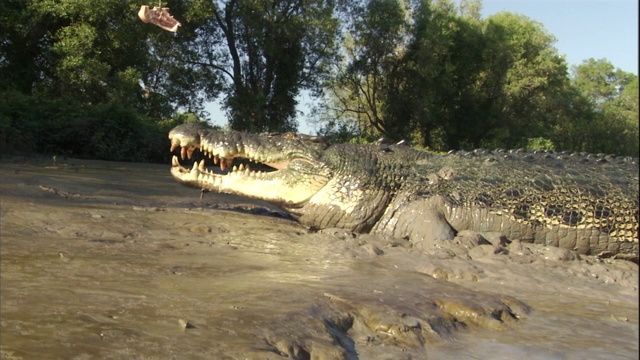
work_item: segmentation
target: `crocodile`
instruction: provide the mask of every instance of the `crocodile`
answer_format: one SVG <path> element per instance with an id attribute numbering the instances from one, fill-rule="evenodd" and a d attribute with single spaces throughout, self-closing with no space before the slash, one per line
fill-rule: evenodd
<path id="1" fill-rule="evenodd" d="M 470 230 L 480 234 L 498 234 L 504 239 L 554 246 L 573 250 L 580 254 L 622 258 L 638 262 L 638 159 L 613 155 L 519 150 L 491 150 L 457 151 L 441 154 L 416 149 L 404 144 L 330 144 L 321 137 L 291 133 L 277 134 L 255 134 L 233 131 L 217 131 L 201 123 L 185 123 L 170 130 L 171 152 L 179 148 L 181 160 L 173 155 L 171 173 L 179 183 L 206 191 L 235 194 L 272 203 L 292 214 L 302 224 L 313 229 L 340 228 L 359 233 L 372 233 L 409 240 L 415 244 L 432 244 L 453 239 L 461 230 Z M 192 157 L 201 152 L 202 160 L 193 159 L 193 167 L 183 167 L 180 162 Z"/>

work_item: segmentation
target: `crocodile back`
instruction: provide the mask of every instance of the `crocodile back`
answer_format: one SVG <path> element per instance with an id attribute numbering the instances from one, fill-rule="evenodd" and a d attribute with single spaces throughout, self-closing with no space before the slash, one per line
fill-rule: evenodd
<path id="1" fill-rule="evenodd" d="M 447 219 L 452 225 L 482 231 L 512 229 L 511 236 L 522 240 L 573 248 L 583 253 L 610 252 L 638 253 L 638 159 L 587 155 L 582 154 L 574 155 L 560 153 L 504 152 L 475 151 L 451 153 L 441 156 L 430 155 L 419 159 L 404 169 L 406 180 L 398 192 L 406 205 L 411 202 L 436 196 L 443 202 Z M 411 151 L 396 149 L 400 152 Z"/>

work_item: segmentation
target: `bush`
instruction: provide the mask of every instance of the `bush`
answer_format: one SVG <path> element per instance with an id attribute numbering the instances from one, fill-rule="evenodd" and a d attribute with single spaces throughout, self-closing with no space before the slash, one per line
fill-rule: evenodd
<path id="1" fill-rule="evenodd" d="M 174 124 L 170 122 L 155 122 L 116 102 L 112 102 L 88 106 L 73 100 L 50 100 L 32 96 L 28 96 L 13 92 L 6 92 L 0 98 L 0 149 L 3 154 L 13 153 L 26 154 L 59 154 L 68 156 L 106 160 L 124 161 L 169 162 L 167 133 Z"/>
<path id="2" fill-rule="evenodd" d="M 533 138 L 528 138 L 527 140 L 527 144 L 526 148 L 530 150 L 549 150 L 554 151 L 555 147 L 552 141 L 548 139 L 541 137 L 537 137 Z"/>

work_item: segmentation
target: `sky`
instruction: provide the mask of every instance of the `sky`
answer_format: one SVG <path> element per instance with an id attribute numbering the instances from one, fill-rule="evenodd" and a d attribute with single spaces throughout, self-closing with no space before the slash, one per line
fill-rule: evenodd
<path id="1" fill-rule="evenodd" d="M 482 17 L 486 18 L 496 13 L 504 11 L 521 14 L 541 23 L 546 31 L 556 37 L 555 46 L 560 54 L 565 56 L 568 66 L 578 65 L 590 58 L 599 59 L 606 58 L 615 67 L 627 72 L 638 74 L 638 0 L 483 0 Z M 226 119 L 218 104 L 211 104 L 206 108 L 210 113 L 214 124 L 225 125 Z M 315 127 L 306 123 L 304 115 L 299 118 L 299 133 L 315 133 Z M 306 114 L 309 110 L 311 99 L 302 95 L 300 99 L 299 110 Z"/>

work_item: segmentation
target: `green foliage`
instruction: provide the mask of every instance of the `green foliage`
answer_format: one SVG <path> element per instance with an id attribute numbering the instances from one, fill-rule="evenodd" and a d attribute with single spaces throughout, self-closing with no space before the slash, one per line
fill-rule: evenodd
<path id="1" fill-rule="evenodd" d="M 615 68 L 610 62 L 605 59 L 597 60 L 591 58 L 586 60 L 580 65 L 574 66 L 572 70 L 572 80 L 574 85 L 581 93 L 585 97 L 589 99 L 594 106 L 601 106 L 606 102 L 611 101 L 618 97 L 626 85 L 633 81 L 634 75 Z"/>
<path id="2" fill-rule="evenodd" d="M 344 122 L 334 122 L 323 126 L 317 134 L 326 138 L 328 142 L 333 143 L 356 143 L 360 141 L 363 137 L 357 136 L 358 128 L 354 123 Z"/>
<path id="3" fill-rule="evenodd" d="M 0 91 L 9 90 L 17 90 L 24 93 L 31 93 L 41 81 L 51 76 L 52 69 L 50 64 L 52 55 L 51 46 L 51 28 L 60 26 L 59 21 L 51 16 L 37 12 L 33 2 L 21 0 L 2 0 L 0 4 Z"/>
<path id="4" fill-rule="evenodd" d="M 406 40 L 406 10 L 401 2 L 394 0 L 374 0 L 363 3 L 354 2 L 347 8 L 351 20 L 344 23 L 344 59 L 334 65 L 335 77 L 327 83 L 327 88 L 337 106 L 337 118 L 352 124 L 345 127 L 355 126 L 360 129 L 359 138 L 371 138 L 392 132 L 393 124 L 384 121 L 385 93 L 390 85 L 386 74 L 396 66 L 396 54 L 403 51 L 403 47 Z"/>
<path id="5" fill-rule="evenodd" d="M 490 66 L 487 75 L 494 78 L 486 84 L 488 88 L 497 90 L 492 101 L 492 112 L 498 120 L 495 126 L 503 128 L 505 137 L 497 140 L 507 147 L 516 147 L 525 146 L 529 137 L 548 137 L 548 132 L 554 121 L 564 109 L 555 100 L 558 90 L 566 85 L 566 63 L 553 46 L 555 39 L 545 31 L 542 25 L 523 16 L 506 13 L 499 13 L 487 19 L 484 33 L 489 43 L 484 56 L 485 60 Z M 498 64 L 491 64 L 492 60 L 498 58 Z"/>
<path id="6" fill-rule="evenodd" d="M 47 100 L 40 97 L 23 95 L 17 92 L 3 92 L 0 97 L 0 150 L 3 154 L 12 153 L 35 154 L 58 154 L 75 157 L 125 161 L 169 161 L 166 134 L 177 122 L 164 124 L 160 126 L 119 103 L 113 102 L 87 106 L 74 99 Z"/>
<path id="7" fill-rule="evenodd" d="M 312 111 L 323 135 L 340 142 L 372 142 L 382 137 L 392 140 L 409 139 L 414 145 L 438 151 L 480 147 L 519 147 L 613 153 L 638 156 L 638 76 L 617 69 L 605 59 L 589 59 L 567 74 L 567 64 L 554 47 L 555 38 L 539 23 L 524 16 L 505 12 L 481 19 L 482 0 L 358 0 L 354 1 L 290 0 L 193 0 L 162 2 L 183 25 L 176 34 L 140 21 L 136 15 L 140 4 L 131 0 L 2 0 L 0 8 L 0 151 L 53 153 L 107 159 L 168 161 L 166 132 L 178 123 L 206 119 L 205 103 L 222 96 L 232 129 L 254 131 L 293 131 L 297 128 L 296 98 L 304 89 L 324 98 Z"/>
<path id="8" fill-rule="evenodd" d="M 535 137 L 537 138 L 530 138 L 528 139 L 526 148 L 532 150 L 547 150 L 554 151 L 555 147 L 552 141 L 548 139 L 540 137 Z"/>
<path id="9" fill-rule="evenodd" d="M 140 21 L 136 15 L 141 3 L 130 0 L 105 0 L 97 3 L 88 0 L 8 0 L 0 2 L 0 90 L 4 95 L 0 139 L 4 150 L 35 152 L 66 152 L 73 155 L 123 160 L 156 159 L 156 132 L 169 124 L 205 116 L 204 105 L 224 91 L 232 127 L 252 131 L 290 131 L 296 128 L 296 97 L 301 89 L 316 89 L 325 75 L 326 59 L 335 54 L 334 40 L 338 22 L 334 15 L 334 1 L 215 1 L 189 0 L 171 3 L 171 13 L 182 22 L 181 30 L 174 34 Z M 170 120 L 177 113 L 179 120 Z"/>
<path id="10" fill-rule="evenodd" d="M 296 129 L 296 97 L 302 89 L 316 89 L 320 80 L 326 73 L 324 62 L 335 53 L 334 39 L 338 21 L 333 16 L 334 3 L 320 0 L 306 1 L 300 0 L 290 1 L 265 0 L 261 1 L 214 1 L 213 6 L 208 9 L 210 16 L 195 41 L 212 47 L 204 51 L 198 62 L 203 66 L 211 70 L 221 78 L 225 78 L 224 93 L 224 104 L 228 114 L 231 128 L 256 132 L 269 131 L 291 131 Z"/>
<path id="11" fill-rule="evenodd" d="M 326 105 L 317 107 L 323 112 L 316 115 L 317 122 L 327 131 L 338 129 L 338 135 L 345 129 L 355 127 L 354 135 L 361 139 L 383 136 L 396 140 L 408 138 L 416 145 L 439 151 L 459 148 L 492 147 L 551 149 L 618 153 L 638 156 L 638 119 L 637 92 L 621 95 L 637 77 L 614 69 L 611 64 L 590 60 L 574 70 L 574 77 L 568 78 L 566 61 L 554 46 L 555 39 L 541 24 L 522 15 L 504 12 L 480 19 L 481 0 L 466 0 L 459 2 L 459 7 L 449 0 L 405 2 L 400 0 L 363 0 L 348 8 L 347 23 L 354 24 L 344 45 L 345 55 L 344 63 L 336 63 L 334 80 L 327 85 Z"/>
<path id="12" fill-rule="evenodd" d="M 131 0 L 105 0 L 97 3 L 89 0 L 9 0 L 0 4 L 0 13 L 3 21 L 0 30 L 0 90 L 17 90 L 25 94 L 40 95 L 53 99 L 71 97 L 85 104 L 98 104 L 103 102 L 116 101 L 147 115 L 159 118 L 168 117 L 179 108 L 202 112 L 205 100 L 216 97 L 221 89 L 219 78 L 197 64 L 199 48 L 191 48 L 196 28 L 202 24 L 202 19 L 184 25 L 185 30 L 175 35 L 140 21 L 136 15 L 141 4 Z M 180 2 L 171 10 L 179 17 L 190 5 L 186 2 Z"/>
<path id="13" fill-rule="evenodd" d="M 592 59 L 587 59 L 580 65 L 573 68 L 571 80 L 576 92 L 580 95 L 589 111 L 589 117 L 585 118 L 581 125 L 584 130 L 580 149 L 586 151 L 638 156 L 640 151 L 639 135 L 638 82 L 638 76 L 615 68 L 612 64 L 605 59 L 598 60 Z"/>

